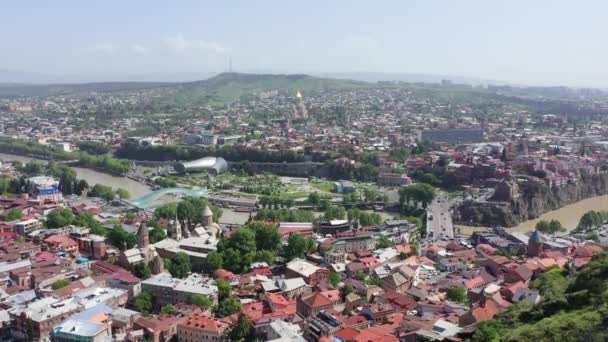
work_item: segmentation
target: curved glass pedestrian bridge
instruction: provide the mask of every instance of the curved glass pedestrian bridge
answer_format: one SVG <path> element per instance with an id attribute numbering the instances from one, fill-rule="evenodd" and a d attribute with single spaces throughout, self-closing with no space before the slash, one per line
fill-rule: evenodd
<path id="1" fill-rule="evenodd" d="M 173 195 L 182 195 L 185 197 L 199 197 L 204 195 L 208 192 L 206 188 L 191 189 L 187 188 L 174 187 L 176 188 L 163 188 L 158 190 L 152 191 L 138 198 L 130 200 L 129 203 L 141 208 L 145 208 L 162 196 L 170 194 Z"/>

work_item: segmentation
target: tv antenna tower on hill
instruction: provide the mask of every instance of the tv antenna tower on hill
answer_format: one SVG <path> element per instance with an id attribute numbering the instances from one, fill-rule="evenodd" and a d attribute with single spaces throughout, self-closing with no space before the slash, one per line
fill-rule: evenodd
<path id="1" fill-rule="evenodd" d="M 230 55 L 228 58 L 228 72 L 232 72 L 232 58 Z"/>

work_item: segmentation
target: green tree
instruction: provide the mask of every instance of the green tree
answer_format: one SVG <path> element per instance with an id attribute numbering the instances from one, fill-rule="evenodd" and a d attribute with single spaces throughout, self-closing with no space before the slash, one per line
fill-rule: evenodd
<path id="1" fill-rule="evenodd" d="M 284 247 L 283 252 L 287 260 L 291 260 L 295 258 L 301 258 L 310 252 L 314 250 L 316 244 L 314 240 L 306 238 L 299 234 L 293 234 L 289 236 L 287 246 Z"/>
<path id="2" fill-rule="evenodd" d="M 447 297 L 449 300 L 458 302 L 462 303 L 466 303 L 468 301 L 466 288 L 459 286 L 452 286 L 448 288 L 447 293 Z"/>
<path id="3" fill-rule="evenodd" d="M 225 241 L 221 241 L 218 245 L 218 249 L 224 251 L 224 266 L 230 270 L 238 273 L 247 272 L 250 266 L 254 261 L 257 253 L 255 232 L 246 226 L 243 226 L 232 233 L 229 239 Z"/>
<path id="4" fill-rule="evenodd" d="M 187 253 L 182 252 L 178 252 L 171 260 L 171 265 L 170 272 L 173 277 L 182 279 L 186 277 L 191 271 L 191 265 L 190 258 Z"/>
<path id="5" fill-rule="evenodd" d="M 385 248 L 389 248 L 394 246 L 394 244 L 391 240 L 386 237 L 383 236 L 377 241 L 376 246 L 377 249 Z"/>
<path id="6" fill-rule="evenodd" d="M 173 306 L 170 304 L 168 304 L 161 307 L 161 313 L 164 314 L 170 314 L 173 310 Z"/>
<path id="7" fill-rule="evenodd" d="M 252 324 L 248 319 L 246 315 L 241 312 L 238 317 L 237 321 L 233 325 L 230 330 L 229 335 L 230 341 L 243 341 L 247 340 L 250 336 L 252 332 Z"/>
<path id="8" fill-rule="evenodd" d="M 334 288 L 337 288 L 341 280 L 340 276 L 335 272 L 331 272 L 329 275 L 329 281 Z"/>
<path id="9" fill-rule="evenodd" d="M 586 212 L 581 218 L 577 227 L 577 230 L 585 231 L 589 230 L 593 230 L 603 223 L 603 220 L 600 214 L 593 210 Z"/>
<path id="10" fill-rule="evenodd" d="M 68 279 L 62 279 L 56 281 L 51 284 L 51 288 L 54 290 L 56 290 L 67 286 L 72 282 Z"/>
<path id="11" fill-rule="evenodd" d="M 222 253 L 215 251 L 213 251 L 209 253 L 206 261 L 208 269 L 212 272 L 218 269 L 224 268 L 223 267 L 223 257 Z"/>
<path id="12" fill-rule="evenodd" d="M 549 222 L 545 221 L 546 220 L 541 220 L 536 224 L 535 229 L 540 232 L 543 233 L 547 234 L 550 233 L 551 228 L 550 227 Z"/>
<path id="13" fill-rule="evenodd" d="M 348 297 L 348 294 L 352 293 L 354 289 L 353 288 L 351 285 L 346 285 L 340 290 L 340 294 L 343 302 L 345 299 L 347 295 Z"/>
<path id="14" fill-rule="evenodd" d="M 149 264 L 144 262 L 134 267 L 134 274 L 138 277 L 143 280 L 147 279 L 150 277 L 152 272 L 150 267 Z"/>
<path id="15" fill-rule="evenodd" d="M 213 306 L 213 302 L 212 301 L 208 296 L 200 294 L 196 294 L 192 295 L 191 300 L 192 304 L 196 305 L 202 308 L 209 308 Z"/>
<path id="16" fill-rule="evenodd" d="M 160 225 L 156 224 L 151 224 L 153 225 L 153 229 L 149 231 L 149 237 L 150 243 L 155 243 L 161 241 L 165 239 L 167 235 L 165 229 L 161 228 Z"/>
<path id="17" fill-rule="evenodd" d="M 367 277 L 367 276 L 368 275 L 361 271 L 357 271 L 354 276 L 355 279 L 360 281 L 364 281 Z"/>
<path id="18" fill-rule="evenodd" d="M 74 217 L 71 209 L 65 208 L 63 209 L 56 209 L 52 211 L 47 215 L 46 224 L 47 228 L 59 228 L 67 226 L 72 224 Z"/>
<path id="19" fill-rule="evenodd" d="M 549 222 L 549 233 L 554 235 L 555 234 L 559 232 L 562 232 L 566 230 L 562 225 L 560 221 L 554 219 Z"/>
<path id="20" fill-rule="evenodd" d="M 315 207 L 319 206 L 321 199 L 321 198 L 318 192 L 314 191 L 316 192 L 313 192 L 309 193 L 308 198 L 309 203 L 314 207 Z"/>
<path id="21" fill-rule="evenodd" d="M 273 224 L 267 224 L 259 222 L 248 223 L 247 227 L 253 230 L 255 234 L 256 244 L 256 250 L 262 250 L 275 251 L 279 249 L 281 244 L 281 236 L 278 231 L 278 227 Z"/>
<path id="22" fill-rule="evenodd" d="M 240 311 L 241 307 L 240 303 L 237 299 L 233 298 L 225 298 L 224 300 L 220 301 L 219 305 L 218 305 L 215 313 L 220 317 L 224 317 L 232 315 Z"/>
<path id="23" fill-rule="evenodd" d="M 231 285 L 226 281 L 220 278 L 215 279 L 215 283 L 218 288 L 218 298 L 219 300 L 223 300 L 229 297 L 230 297 L 231 287 Z"/>
<path id="24" fill-rule="evenodd" d="M 23 217 L 23 213 L 20 209 L 16 208 L 12 208 L 14 209 L 9 210 L 5 217 L 5 221 L 9 222 L 12 221 L 21 219 Z"/>
<path id="25" fill-rule="evenodd" d="M 482 321 L 477 325 L 477 329 L 472 339 L 473 342 L 500 342 L 501 330 L 505 328 L 501 321 L 497 320 L 489 320 L 487 321 Z"/>
<path id="26" fill-rule="evenodd" d="M 346 211 L 345 211 L 344 207 L 331 205 L 326 208 L 324 215 L 324 218 L 327 220 L 340 219 L 344 219 L 346 215 Z"/>
<path id="27" fill-rule="evenodd" d="M 112 201 L 115 197 L 115 193 L 110 186 L 108 186 L 101 184 L 95 184 L 91 190 L 88 194 L 88 196 L 93 197 L 98 197 L 103 199 L 107 201 Z"/>
<path id="28" fill-rule="evenodd" d="M 137 243 L 137 238 L 135 234 L 127 232 L 120 224 L 115 224 L 112 228 L 107 235 L 107 239 L 113 246 L 117 247 L 121 250 L 129 249 L 134 247 Z"/>
<path id="29" fill-rule="evenodd" d="M 170 203 L 165 205 L 164 205 L 157 208 L 154 213 L 155 218 L 158 219 L 162 218 L 167 219 L 173 219 L 176 217 L 177 213 L 177 204 L 175 203 Z"/>
<path id="30" fill-rule="evenodd" d="M 275 263 L 276 255 L 274 251 L 266 250 L 258 250 L 256 254 L 256 261 L 263 262 L 264 262 L 269 265 L 273 265 Z"/>
<path id="31" fill-rule="evenodd" d="M 130 197 L 130 193 L 126 190 L 122 188 L 118 188 L 115 192 L 117 196 L 121 199 L 129 199 Z"/>
<path id="32" fill-rule="evenodd" d="M 144 290 L 140 292 L 140 294 L 135 297 L 135 309 L 144 315 L 148 315 L 151 311 L 153 307 L 153 302 L 154 300 L 152 295 L 149 291 L 145 290 Z"/>

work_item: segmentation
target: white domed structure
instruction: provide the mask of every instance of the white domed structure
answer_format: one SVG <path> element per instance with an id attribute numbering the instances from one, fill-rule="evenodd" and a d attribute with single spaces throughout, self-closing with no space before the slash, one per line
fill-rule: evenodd
<path id="1" fill-rule="evenodd" d="M 200 159 L 192 161 L 181 163 L 176 164 L 174 167 L 175 170 L 180 173 L 191 172 L 199 172 L 206 171 L 211 174 L 217 175 L 227 170 L 228 166 L 226 160 L 220 157 L 205 157 Z"/>

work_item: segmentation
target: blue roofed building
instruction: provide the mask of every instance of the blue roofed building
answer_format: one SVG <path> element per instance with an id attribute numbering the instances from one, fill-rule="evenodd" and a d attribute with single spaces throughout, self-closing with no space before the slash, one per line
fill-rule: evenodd
<path id="1" fill-rule="evenodd" d="M 110 315 L 113 310 L 110 306 L 103 304 L 99 304 L 75 315 L 62 322 L 54 328 L 52 333 L 53 337 L 53 341 L 70 341 L 95 342 L 108 341 L 112 340 L 110 320 Z"/>

